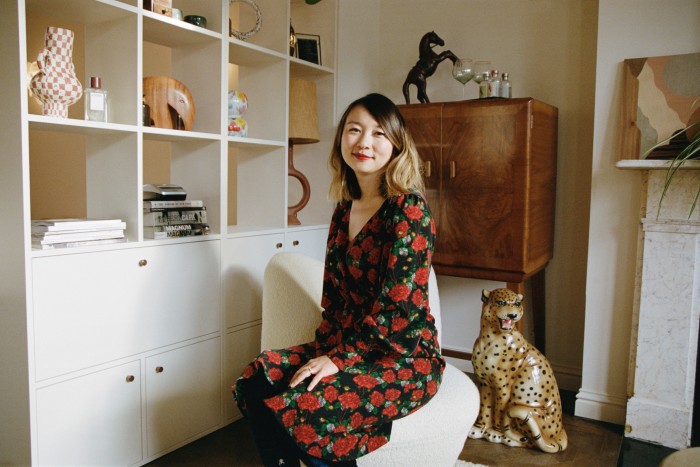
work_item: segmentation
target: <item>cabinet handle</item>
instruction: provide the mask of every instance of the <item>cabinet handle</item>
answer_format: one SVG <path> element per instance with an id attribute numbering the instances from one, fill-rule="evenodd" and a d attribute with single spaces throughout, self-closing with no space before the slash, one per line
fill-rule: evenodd
<path id="1" fill-rule="evenodd" d="M 136 378 L 132 375 L 127 375 L 126 378 L 126 382 L 129 383 L 133 382 L 135 379 Z"/>
<path id="2" fill-rule="evenodd" d="M 139 267 L 144 267 L 148 264 L 146 259 L 140 259 L 138 263 Z"/>
<path id="3" fill-rule="evenodd" d="M 430 178 L 432 173 L 432 170 L 431 161 L 425 161 L 425 176 L 426 178 Z"/>
<path id="4" fill-rule="evenodd" d="M 283 246 L 283 244 L 281 243 L 277 243 L 276 246 L 277 249 L 281 249 Z"/>
<path id="5" fill-rule="evenodd" d="M 158 373 L 162 373 L 164 370 L 165 369 L 161 366 L 157 366 L 155 369 L 155 372 Z"/>
<path id="6" fill-rule="evenodd" d="M 454 161 L 450 161 L 449 164 L 449 178 L 455 178 L 456 176 L 456 162 Z"/>
<path id="7" fill-rule="evenodd" d="M 295 240 L 292 242 L 293 246 L 298 246 L 300 242 L 297 240 Z"/>

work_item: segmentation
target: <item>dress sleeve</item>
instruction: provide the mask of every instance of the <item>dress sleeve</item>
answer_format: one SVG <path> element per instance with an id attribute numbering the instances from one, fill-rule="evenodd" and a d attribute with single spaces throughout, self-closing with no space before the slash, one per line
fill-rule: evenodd
<path id="1" fill-rule="evenodd" d="M 360 332 L 336 345 L 326 353 L 341 370 L 363 360 L 371 352 L 376 357 L 391 355 L 412 356 L 428 329 L 428 285 L 435 232 L 435 226 L 428 205 L 420 195 L 412 194 L 398 197 L 393 208 L 388 210 L 385 225 L 385 238 L 382 251 L 383 268 L 379 291 L 360 324 Z"/>

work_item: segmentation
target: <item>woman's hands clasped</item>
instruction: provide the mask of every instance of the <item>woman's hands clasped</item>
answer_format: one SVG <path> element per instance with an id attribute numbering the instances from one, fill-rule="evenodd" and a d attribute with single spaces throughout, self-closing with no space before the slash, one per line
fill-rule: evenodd
<path id="1" fill-rule="evenodd" d="M 312 391 L 314 388 L 322 378 L 336 373 L 339 371 L 338 367 L 333 363 L 329 357 L 325 356 L 321 356 L 310 360 L 295 373 L 290 382 L 289 386 L 293 388 L 306 379 L 310 377 L 313 377 L 306 390 Z"/>

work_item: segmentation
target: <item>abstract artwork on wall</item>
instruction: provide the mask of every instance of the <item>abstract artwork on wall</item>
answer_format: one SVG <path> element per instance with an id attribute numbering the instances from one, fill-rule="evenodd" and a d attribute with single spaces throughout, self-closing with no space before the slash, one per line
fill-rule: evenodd
<path id="1" fill-rule="evenodd" d="M 695 102 L 700 94 L 700 53 L 640 58 L 624 60 L 623 117 L 623 125 L 621 151 L 620 159 L 640 159 L 647 150 L 655 144 L 668 138 L 691 123 L 700 120 L 700 101 Z M 687 137 L 682 133 L 672 139 L 670 144 L 651 153 L 647 158 L 670 158 L 688 143 Z"/>

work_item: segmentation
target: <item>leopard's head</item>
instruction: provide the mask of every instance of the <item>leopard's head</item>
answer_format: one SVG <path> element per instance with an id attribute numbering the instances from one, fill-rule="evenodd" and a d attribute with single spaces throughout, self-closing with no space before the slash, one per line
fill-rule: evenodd
<path id="1" fill-rule="evenodd" d="M 490 291 L 482 290 L 482 322 L 485 321 L 494 327 L 504 332 L 508 332 L 512 331 L 515 325 L 523 316 L 523 308 L 522 304 L 523 296 L 505 288 L 500 288 Z"/>

